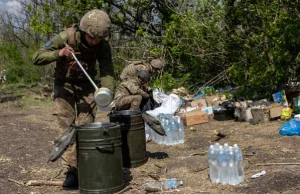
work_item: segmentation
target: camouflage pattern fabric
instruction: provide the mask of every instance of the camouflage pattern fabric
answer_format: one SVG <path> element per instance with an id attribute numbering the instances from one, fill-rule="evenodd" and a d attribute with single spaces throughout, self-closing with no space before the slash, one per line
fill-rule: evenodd
<path id="1" fill-rule="evenodd" d="M 130 95 L 128 96 L 124 96 L 120 98 L 116 101 L 116 106 L 117 110 L 139 110 L 140 105 L 142 100 L 142 96 L 140 95 Z"/>
<path id="2" fill-rule="evenodd" d="M 137 76 L 137 72 L 141 70 L 145 70 L 150 71 L 150 69 L 149 64 L 147 64 L 141 61 L 142 62 L 136 63 L 134 63 L 130 64 L 124 68 L 120 76 L 121 80 L 124 81 L 131 79 L 132 79 Z"/>
<path id="3" fill-rule="evenodd" d="M 85 90 L 85 85 L 75 85 L 67 84 L 63 86 L 59 85 L 55 85 L 54 90 L 54 109 L 53 114 L 56 118 L 57 122 L 59 126 L 60 132 L 62 135 L 74 122 L 78 126 L 93 122 L 94 122 L 96 113 L 96 104 L 94 101 L 93 90 Z M 71 167 L 77 167 L 76 152 L 76 145 L 75 143 L 69 147 L 65 152 L 62 157 L 62 165 L 66 168 Z M 75 111 L 75 107 L 77 107 L 77 111 Z"/>
<path id="4" fill-rule="evenodd" d="M 115 98 L 116 109 L 119 110 L 138 110 L 141 102 L 142 98 L 148 99 L 150 97 L 148 93 L 143 90 L 145 90 L 144 86 L 140 83 L 138 78 L 136 76 L 134 79 L 130 79 L 121 83 L 116 89 Z"/>
<path id="5" fill-rule="evenodd" d="M 76 56 L 81 63 L 85 68 L 87 72 L 92 79 L 96 79 L 95 78 L 97 74 L 96 65 L 96 61 L 100 62 L 99 63 L 100 75 L 100 79 L 102 87 L 108 88 L 112 91 L 114 91 L 115 84 L 113 64 L 112 63 L 111 48 L 107 40 L 102 40 L 99 44 L 93 47 L 88 47 L 82 40 L 83 33 L 79 31 L 78 25 L 70 25 L 68 28 L 54 37 L 49 41 L 33 55 L 33 63 L 40 66 L 49 64 L 56 61 L 55 74 L 55 84 L 74 83 L 90 82 L 83 73 L 77 66 L 72 58 L 62 57 L 58 57 L 59 50 L 65 47 L 64 42 L 69 43 L 69 39 L 74 39 L 77 41 L 73 44 L 69 44 L 74 50 Z M 88 87 L 92 87 L 91 83 Z"/>

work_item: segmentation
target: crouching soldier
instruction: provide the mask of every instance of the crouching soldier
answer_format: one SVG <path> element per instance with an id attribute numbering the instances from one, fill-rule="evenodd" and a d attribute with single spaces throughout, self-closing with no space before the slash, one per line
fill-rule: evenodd
<path id="1" fill-rule="evenodd" d="M 137 76 L 133 78 L 126 81 L 123 81 L 117 88 L 115 94 L 115 104 L 116 110 L 139 110 L 139 109 L 142 99 L 147 99 L 151 96 L 147 93 L 146 89 L 146 85 L 149 81 L 150 79 L 150 75 L 149 71 L 143 70 L 137 72 Z"/>

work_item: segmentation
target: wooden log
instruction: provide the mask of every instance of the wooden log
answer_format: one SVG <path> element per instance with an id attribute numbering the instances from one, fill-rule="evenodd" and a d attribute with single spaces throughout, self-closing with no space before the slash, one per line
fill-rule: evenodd
<path id="1" fill-rule="evenodd" d="M 24 185 L 29 186 L 61 186 L 63 185 L 63 181 L 55 180 L 56 181 L 52 180 L 31 180 L 29 181 Z"/>

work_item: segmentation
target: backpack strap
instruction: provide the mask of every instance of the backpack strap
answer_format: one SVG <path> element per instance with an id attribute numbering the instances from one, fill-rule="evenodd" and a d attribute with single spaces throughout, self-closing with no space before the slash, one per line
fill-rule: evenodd
<path id="1" fill-rule="evenodd" d="M 71 24 L 73 25 L 69 25 L 68 28 L 67 26 L 65 30 L 67 34 L 67 41 L 68 45 L 69 45 L 73 48 L 75 49 L 77 45 L 76 36 L 76 28 L 75 24 Z"/>

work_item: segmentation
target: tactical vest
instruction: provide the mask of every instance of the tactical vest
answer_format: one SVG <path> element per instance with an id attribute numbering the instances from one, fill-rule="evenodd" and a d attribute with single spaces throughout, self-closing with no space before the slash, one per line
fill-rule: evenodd
<path id="1" fill-rule="evenodd" d="M 80 40 L 81 34 L 79 30 L 78 25 L 70 25 L 64 30 L 67 34 L 67 44 L 73 48 L 75 52 L 74 53 L 78 60 L 89 75 L 93 80 L 97 73 L 96 66 L 96 61 L 100 52 L 99 51 L 102 45 L 102 41 L 94 47 L 90 48 L 85 46 Z M 57 61 L 56 70 L 56 79 L 63 83 L 67 82 L 72 83 L 80 82 L 80 83 L 84 82 L 88 82 L 88 79 L 72 57 L 67 58 L 62 58 Z"/>

